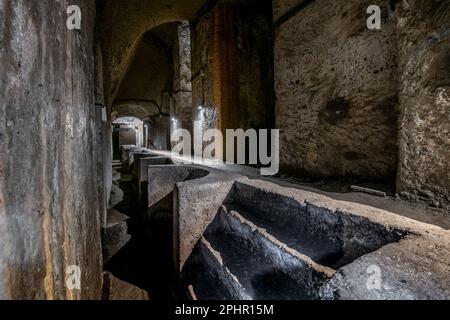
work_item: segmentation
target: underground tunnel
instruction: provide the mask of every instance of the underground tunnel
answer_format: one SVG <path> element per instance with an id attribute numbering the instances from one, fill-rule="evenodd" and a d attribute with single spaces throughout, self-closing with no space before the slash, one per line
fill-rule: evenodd
<path id="1" fill-rule="evenodd" d="M 450 300 L 450 4 L 448 0 L 371 1 L 291 0 L 110 0 L 36 1 L 2 0 L 0 10 L 0 300 L 146 300 L 169 303 L 213 301 L 348 300 Z"/>

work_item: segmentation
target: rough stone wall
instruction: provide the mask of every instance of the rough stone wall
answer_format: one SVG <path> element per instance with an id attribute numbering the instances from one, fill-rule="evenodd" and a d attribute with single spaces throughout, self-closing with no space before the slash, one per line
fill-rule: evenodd
<path id="1" fill-rule="evenodd" d="M 237 67 L 239 71 L 239 84 L 240 128 L 267 129 L 274 127 L 274 85 L 273 44 L 272 21 L 271 11 L 272 7 L 270 1 L 260 1 L 250 1 L 245 7 L 239 7 L 235 22 L 238 53 Z"/>
<path id="2" fill-rule="evenodd" d="M 450 2 L 443 0 L 434 1 L 430 0 L 414 0 L 400 2 L 397 9 L 398 21 L 398 41 L 400 57 L 401 77 L 400 102 L 401 102 L 400 133 L 400 154 L 398 185 L 398 191 L 407 193 L 414 197 L 418 196 L 427 200 L 432 200 L 436 206 L 441 201 L 450 202 Z"/>
<path id="3" fill-rule="evenodd" d="M 170 150 L 170 121 L 171 123 L 170 117 L 166 116 L 160 116 L 158 117 L 154 117 L 150 119 L 149 133 L 148 140 L 149 147 L 154 149 L 161 150 Z"/>
<path id="4" fill-rule="evenodd" d="M 398 106 L 397 89 L 398 85 L 396 29 L 396 21 L 388 1 L 365 1 L 355 0 L 343 1 L 321 0 L 305 5 L 306 1 L 274 0 L 275 24 L 275 61 L 276 125 L 281 131 L 281 164 L 284 169 L 316 177 L 353 176 L 381 179 L 395 177 L 397 162 L 397 114 Z M 381 5 L 383 14 L 381 31 L 368 30 L 366 26 L 366 8 L 373 4 Z M 287 19 L 279 20 L 281 16 L 299 5 L 305 6 L 297 12 L 293 10 Z"/>
<path id="5" fill-rule="evenodd" d="M 191 36 L 191 56 L 192 80 L 193 120 L 198 120 L 202 118 L 198 106 L 215 106 L 214 95 L 213 77 L 211 64 L 212 48 L 212 34 L 210 31 L 212 28 L 212 20 L 210 15 L 206 15 L 196 24 L 192 25 Z M 214 128 L 216 125 L 214 122 Z"/>
<path id="6" fill-rule="evenodd" d="M 168 22 L 188 20 L 192 18 L 205 2 L 205 0 L 192 0 L 188 1 L 184 0 L 161 1 L 147 0 L 98 0 L 98 4 L 100 10 L 99 21 L 101 25 L 102 45 L 105 68 L 104 76 L 106 104 L 110 107 L 112 103 L 129 66 L 132 58 L 135 53 L 142 35 L 147 31 L 160 25 Z"/>
<path id="7" fill-rule="evenodd" d="M 194 119 L 200 119 L 198 106 L 215 107 L 217 114 L 217 120 L 216 127 L 222 130 L 237 128 L 265 128 L 270 127 L 271 110 L 273 109 L 273 74 L 270 2 L 240 1 L 222 1 L 193 25 L 192 34 L 192 76 Z"/>
<path id="8" fill-rule="evenodd" d="M 101 121 L 95 105 L 94 28 L 95 2 L 88 0 L 61 1 L 26 1 L 4 0 L 0 2 L 0 151 L 0 299 L 96 299 L 101 297 L 102 265 L 100 242 L 99 195 L 97 176 L 97 162 L 95 149 L 100 148 L 97 122 Z M 82 31 L 69 31 L 66 27 L 67 7 L 73 4 L 80 5 L 82 12 Z M 81 290 L 70 291 L 65 285 L 67 266 L 76 265 L 81 268 Z"/>
<path id="9" fill-rule="evenodd" d="M 140 43 L 128 70 L 122 82 L 113 105 L 113 111 L 120 111 L 120 106 L 129 106 L 130 112 L 137 106 L 142 106 L 147 110 L 145 116 L 146 117 L 155 115 L 159 115 L 160 111 L 164 107 L 163 92 L 169 90 L 172 84 L 172 48 L 164 43 L 154 33 L 148 32 Z M 119 112 L 116 116 L 120 116 Z"/>
<path id="10" fill-rule="evenodd" d="M 171 113 L 172 116 L 181 121 L 181 128 L 191 130 L 192 126 L 192 84 L 191 80 L 192 76 L 191 71 L 191 42 L 189 22 L 185 21 L 178 24 L 177 40 L 175 42 L 173 56 L 174 75 L 173 88 L 173 101 Z"/>

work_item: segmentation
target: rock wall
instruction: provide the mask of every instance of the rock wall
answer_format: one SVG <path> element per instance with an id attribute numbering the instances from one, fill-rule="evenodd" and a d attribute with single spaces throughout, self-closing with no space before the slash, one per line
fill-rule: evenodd
<path id="1" fill-rule="evenodd" d="M 440 201 L 450 202 L 450 2 L 443 0 L 438 1 L 426 0 L 402 1 L 397 8 L 398 22 L 398 42 L 400 58 L 401 76 L 400 99 L 401 104 L 399 164 L 398 191 L 410 196 L 432 201 L 434 205 L 440 205 Z"/>
<path id="2" fill-rule="evenodd" d="M 171 142 L 170 144 L 171 121 L 170 117 L 166 116 L 160 116 L 156 117 L 152 117 L 150 120 L 148 140 L 149 148 L 160 150 L 170 150 Z"/>
<path id="3" fill-rule="evenodd" d="M 100 133 L 98 124 L 101 120 L 101 114 L 95 106 L 94 28 L 95 4 L 93 0 L 53 1 L 23 1 L 5 0 L 0 2 L 0 69 L 2 73 L 0 83 L 0 299 L 96 299 L 101 297 L 102 275 L 102 263 L 100 243 L 100 220 L 97 151 L 100 147 Z M 70 31 L 66 28 L 67 8 L 73 4 L 80 6 L 82 13 L 82 30 Z M 66 285 L 66 273 L 71 265 L 79 266 L 81 271 L 81 290 L 70 290 Z"/>
<path id="4" fill-rule="evenodd" d="M 449 61 L 450 5 L 448 1 L 330 1 L 274 0 L 275 56 L 276 122 L 281 131 L 281 162 L 283 169 L 318 177 L 355 176 L 370 179 L 397 179 L 397 190 L 404 196 L 429 200 L 436 206 L 449 201 L 450 179 L 450 124 L 449 101 L 450 65 Z M 367 6 L 378 4 L 382 10 L 381 30 L 373 31 L 366 28 Z"/>
<path id="5" fill-rule="evenodd" d="M 398 100 L 397 96 L 398 78 L 396 30 L 396 20 L 388 1 L 338 1 L 326 0 L 312 1 L 274 0 L 275 36 L 275 63 L 276 123 L 281 132 L 281 164 L 283 169 L 316 177 L 354 176 L 377 179 L 395 178 L 397 163 L 397 122 Z M 373 4 L 381 5 L 383 15 L 381 31 L 373 31 L 366 28 L 367 7 Z"/>
<path id="6" fill-rule="evenodd" d="M 192 128 L 192 84 L 191 80 L 192 76 L 191 71 L 191 42 L 189 21 L 179 22 L 177 28 L 177 36 L 174 44 L 173 57 L 174 76 L 173 85 L 173 100 L 171 114 L 171 118 L 174 118 L 180 121 L 181 128 L 191 130 Z"/>
<path id="7" fill-rule="evenodd" d="M 204 3 L 204 0 L 174 0 L 169 2 L 165 1 L 143 0 L 97 0 L 100 14 L 99 13 L 100 32 L 102 36 L 102 44 L 105 68 L 105 94 L 106 104 L 110 107 L 113 101 L 138 46 L 140 39 L 145 32 L 160 25 L 168 22 L 190 20 L 201 7 Z"/>
<path id="8" fill-rule="evenodd" d="M 95 50 L 95 101 L 98 119 L 102 119 L 102 121 L 97 121 L 97 132 L 98 132 L 96 145 L 103 146 L 100 148 L 96 148 L 97 170 L 97 184 L 99 192 L 99 207 L 101 227 L 105 229 L 107 221 L 107 212 L 112 186 L 112 166 L 111 166 L 113 155 L 112 144 L 112 125 L 110 117 L 106 114 L 106 121 L 101 114 L 107 110 L 104 99 L 103 80 L 103 64 L 100 44 L 97 39 Z"/>

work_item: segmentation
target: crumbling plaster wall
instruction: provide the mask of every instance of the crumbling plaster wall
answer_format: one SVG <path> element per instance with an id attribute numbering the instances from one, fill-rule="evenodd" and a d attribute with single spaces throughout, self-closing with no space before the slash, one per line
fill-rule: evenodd
<path id="1" fill-rule="evenodd" d="M 450 186 L 450 135 L 449 90 L 450 76 L 449 49 L 450 3 L 444 0 L 408 1 L 330 1 L 274 0 L 275 42 L 275 63 L 276 117 L 277 125 L 281 130 L 281 164 L 286 169 L 319 177 L 342 176 L 352 175 L 369 179 L 394 178 L 397 171 L 397 190 L 406 196 L 431 200 L 436 205 L 441 200 L 448 202 Z M 380 32 L 366 29 L 367 6 L 377 4 L 382 8 L 382 24 Z"/>
<path id="2" fill-rule="evenodd" d="M 99 124 L 102 115 L 95 106 L 94 28 L 95 2 L 88 0 L 60 1 L 25 1 L 3 0 L 0 5 L 0 151 L 0 299 L 97 299 L 101 297 L 102 275 L 102 263 L 100 243 L 100 220 L 97 151 L 100 146 Z M 80 6 L 82 13 L 82 30 L 70 31 L 66 28 L 67 7 L 73 4 Z M 70 290 L 66 285 L 66 272 L 71 265 L 79 266 L 81 271 L 81 290 Z"/>

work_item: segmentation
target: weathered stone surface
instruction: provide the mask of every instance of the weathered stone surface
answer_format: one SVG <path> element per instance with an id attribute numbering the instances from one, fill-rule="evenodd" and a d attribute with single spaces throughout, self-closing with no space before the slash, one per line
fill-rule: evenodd
<path id="1" fill-rule="evenodd" d="M 113 184 L 119 185 L 118 184 L 121 178 L 121 172 L 120 174 L 117 170 L 113 169 L 112 174 L 112 180 Z"/>
<path id="2" fill-rule="evenodd" d="M 194 0 L 190 1 L 180 0 L 171 1 L 170 4 L 161 1 L 143 0 L 131 0 L 124 2 L 121 0 L 104 0 L 99 2 L 100 13 L 99 17 L 101 23 L 100 28 L 102 36 L 102 48 L 104 56 L 105 74 L 104 73 L 106 104 L 112 106 L 113 101 L 128 67 L 131 59 L 136 51 L 140 38 L 146 31 L 168 22 L 190 20 L 203 4 L 205 0 Z"/>
<path id="3" fill-rule="evenodd" d="M 396 21 L 392 18 L 391 9 L 386 1 L 340 1 L 323 0 L 312 2 L 275 29 L 275 88 L 277 97 L 276 110 L 276 125 L 281 131 L 281 165 L 288 170 L 313 176 L 344 176 L 353 175 L 378 179 L 395 177 L 397 161 L 397 89 L 398 83 L 396 37 L 395 33 Z M 368 30 L 366 26 L 366 8 L 373 4 L 381 5 L 383 12 L 383 25 L 380 32 Z M 281 1 L 274 1 L 276 16 L 287 11 L 302 1 Z"/>
<path id="4" fill-rule="evenodd" d="M 208 171 L 189 166 L 175 165 L 166 165 L 162 166 L 154 165 L 147 168 L 147 171 L 149 179 L 147 179 L 148 183 L 148 206 L 150 207 L 154 205 L 174 191 L 175 185 L 176 183 L 184 181 L 189 177 L 191 172 L 196 171 L 196 178 L 206 177 L 209 173 Z"/>
<path id="5" fill-rule="evenodd" d="M 148 191 L 147 193 L 148 177 L 148 166 L 168 165 L 173 163 L 169 157 L 159 156 L 155 156 L 150 158 L 143 158 L 139 159 L 138 172 L 137 174 L 139 187 L 139 197 L 142 201 L 147 202 L 147 197 Z"/>
<path id="6" fill-rule="evenodd" d="M 230 211 L 223 207 L 213 223 L 209 226 L 204 237 L 211 242 L 211 246 L 217 250 L 217 256 L 221 257 L 222 264 L 231 272 L 241 286 L 241 290 L 252 299 L 311 299 L 318 296 L 318 287 L 336 273 L 332 269 L 319 265 L 308 257 L 297 252 L 278 240 L 263 229 L 258 227 L 234 210 Z M 269 279 L 271 277 L 272 289 L 264 285 L 264 278 Z"/>
<path id="7" fill-rule="evenodd" d="M 128 300 L 150 300 L 149 296 L 147 292 L 133 285 L 123 281 L 115 277 L 109 273 L 104 273 L 104 300 L 117 300 L 121 301 Z"/>
<path id="8" fill-rule="evenodd" d="M 288 14 L 290 10 L 292 10 L 298 6 L 304 4 L 309 1 L 307 0 L 274 0 L 276 1 L 272 1 L 273 5 L 273 11 L 274 21 L 276 21 L 281 17 L 284 15 Z"/>
<path id="9" fill-rule="evenodd" d="M 99 184 L 104 179 L 98 178 L 97 153 L 93 150 L 101 148 L 97 123 L 101 122 L 101 116 L 95 106 L 94 30 L 95 4 L 92 0 L 62 1 L 1 1 L 0 20 L 0 182 L 0 299 L 101 299 L 102 265 L 100 239 L 100 207 Z M 67 9 L 72 3 L 80 6 L 83 14 L 82 31 L 71 31 L 66 28 Z M 66 286 L 66 270 L 71 264 L 81 268 L 81 290 L 69 290 Z"/>
<path id="10" fill-rule="evenodd" d="M 130 159 L 129 158 L 131 151 L 137 147 L 130 145 L 123 145 L 122 148 L 122 159 L 121 159 L 123 164 L 129 164 Z"/>
<path id="11" fill-rule="evenodd" d="M 243 290 L 242 286 L 235 277 L 224 264 L 220 252 L 216 251 L 206 239 L 202 237 L 195 246 L 192 253 L 183 269 L 182 276 L 182 282 L 187 286 L 191 286 L 196 299 L 201 300 L 250 300 L 249 295 Z"/>
<path id="12" fill-rule="evenodd" d="M 155 116 L 159 116 L 161 112 L 169 113 L 170 103 L 162 93 L 171 94 L 173 69 L 172 53 L 177 33 L 177 22 L 162 25 L 145 33 L 140 40 L 135 53 L 114 100 L 112 114 L 113 118 L 121 117 L 131 115 L 138 116 L 141 120 Z"/>
<path id="13" fill-rule="evenodd" d="M 400 99 L 401 105 L 399 163 L 398 192 L 408 193 L 415 198 L 421 198 L 432 202 L 445 202 L 449 203 L 450 199 L 450 21 L 450 3 L 444 0 L 438 1 L 428 0 L 424 1 L 414 0 L 400 2 L 397 9 L 398 21 L 398 44 L 400 56 L 401 80 Z"/>
<path id="14" fill-rule="evenodd" d="M 26 1 L 0 0 L 0 299 L 100 299 L 102 259 L 100 229 L 104 228 L 105 261 L 128 241 L 126 221 L 119 214 L 107 221 L 106 209 L 123 200 L 118 184 L 120 177 L 111 167 L 111 117 L 130 114 L 142 118 L 149 129 L 151 148 L 170 149 L 169 133 L 175 126 L 167 113 L 177 115 L 185 128 L 193 118 L 202 117 L 204 128 L 271 127 L 272 91 L 271 30 L 266 6 L 258 0 L 221 2 L 193 25 L 193 52 L 189 52 L 188 25 L 174 22 L 191 18 L 205 1 L 104 0 Z M 282 164 L 288 169 L 314 176 L 356 176 L 376 179 L 393 178 L 398 167 L 398 192 L 412 199 L 424 199 L 436 207 L 450 200 L 450 63 L 450 4 L 448 0 L 368 1 L 274 0 L 274 15 L 276 22 L 277 124 L 282 130 Z M 277 268 L 290 259 L 300 232 L 312 241 L 311 262 L 339 270 L 330 282 L 322 288 L 321 297 L 329 299 L 413 299 L 449 299 L 449 232 L 365 206 L 332 200 L 317 194 L 284 189 L 259 181 L 235 181 L 238 176 L 199 167 L 177 170 L 153 172 L 150 197 L 152 203 L 164 198 L 170 211 L 174 205 L 175 261 L 179 270 L 200 238 L 212 265 L 221 268 L 215 275 L 235 280 L 217 253 L 209 249 L 228 245 L 220 237 L 208 245 L 202 237 L 230 192 L 237 192 L 234 198 L 256 212 L 254 222 L 245 221 L 248 213 L 233 213 L 225 219 L 225 230 L 241 236 L 263 255 L 269 257 Z M 120 299 L 146 297 L 145 293 L 122 282 L 108 279 L 108 297 Z M 148 149 L 124 148 L 124 159 L 133 165 L 133 173 L 148 179 L 139 157 L 149 157 Z M 382 31 L 370 31 L 365 27 L 367 5 L 380 4 L 383 9 Z M 82 8 L 82 29 L 70 31 L 66 28 L 67 6 L 74 4 Z M 367 271 L 372 265 L 381 267 L 382 287 L 377 291 L 367 289 Z M 81 290 L 71 290 L 66 285 L 68 266 L 78 266 L 81 271 Z M 323 255 L 342 253 L 346 259 L 331 263 L 319 255 L 317 243 L 329 250 Z M 170 21 L 173 30 L 167 34 L 162 27 L 151 41 L 144 35 L 149 29 Z M 107 119 L 102 121 L 102 104 L 108 105 Z M 125 180 L 132 181 L 128 166 L 124 164 Z M 194 109 L 190 109 L 190 89 L 194 92 Z M 182 41 L 172 48 L 176 34 Z M 193 54 L 192 73 L 187 57 Z M 102 41 L 96 40 L 94 29 L 98 30 Z M 173 77 L 172 59 L 177 63 Z M 302 10 L 290 10 L 304 3 Z"/>
<path id="15" fill-rule="evenodd" d="M 173 163 L 169 157 L 161 156 L 155 156 L 153 157 L 147 158 L 143 158 L 139 159 L 139 165 L 138 178 L 140 182 L 147 182 L 148 180 L 148 166 L 168 165 Z"/>
<path id="16" fill-rule="evenodd" d="M 364 256 L 353 263 L 339 270 L 335 277 L 321 289 L 321 299 L 362 300 L 446 300 L 450 299 L 450 285 L 448 278 L 450 271 L 449 259 L 450 253 L 448 246 L 448 237 L 440 240 L 430 240 L 419 237 L 386 246 L 371 254 Z"/>
<path id="17" fill-rule="evenodd" d="M 129 161 L 128 164 L 134 168 L 135 169 L 137 169 L 137 167 L 139 164 L 138 160 L 141 158 L 150 157 L 152 157 L 148 150 L 142 148 L 139 148 L 135 149 L 131 149 L 128 157 Z"/>
<path id="18" fill-rule="evenodd" d="M 353 253 L 358 251 L 364 255 L 339 269 L 337 273 L 322 290 L 322 298 L 341 299 L 448 299 L 450 292 L 450 284 L 446 279 L 450 271 L 450 251 L 447 245 L 450 234 L 438 227 L 422 223 L 381 210 L 357 204 L 334 200 L 320 195 L 283 188 L 256 180 L 238 181 L 238 197 L 254 199 L 250 205 L 268 214 L 274 210 L 271 205 L 288 215 L 294 209 L 286 210 L 283 206 L 295 201 L 305 204 L 309 215 L 317 215 L 320 220 L 312 219 L 309 229 L 325 228 L 327 219 L 339 218 L 329 222 L 338 233 L 339 237 L 343 237 L 344 250 Z M 375 271 L 374 266 L 381 269 L 381 289 L 373 290 L 367 285 Z M 258 188 L 265 196 L 255 203 L 257 193 L 250 194 L 251 186 Z M 392 236 L 396 232 L 403 235 L 400 241 L 393 241 Z M 277 217 L 276 221 L 295 221 L 286 217 Z M 286 201 L 277 202 L 272 196 L 278 197 L 282 195 Z M 344 227 L 339 231 L 339 227 L 342 222 Z M 332 238 L 333 233 L 328 232 Z"/>
<path id="19" fill-rule="evenodd" d="M 131 237 L 128 233 L 128 227 L 127 223 L 128 217 L 113 209 L 109 209 L 107 215 L 107 224 L 106 228 L 102 230 L 102 244 L 103 260 L 103 264 L 105 264 L 122 248 L 127 244 Z"/>
<path id="20" fill-rule="evenodd" d="M 175 41 L 173 52 L 173 65 L 174 69 L 173 86 L 174 93 L 173 102 L 171 113 L 171 117 L 176 119 L 181 127 L 186 129 L 191 130 L 193 122 L 192 115 L 193 110 L 192 101 L 192 85 L 191 80 L 192 76 L 191 69 L 191 45 L 190 26 L 188 21 L 178 23 L 177 29 L 177 41 Z"/>
<path id="21" fill-rule="evenodd" d="M 109 202 L 109 208 L 113 208 L 114 207 L 118 204 L 123 201 L 123 199 L 124 193 L 122 189 L 115 184 L 113 184 L 111 188 L 111 192 Z"/>
<path id="22" fill-rule="evenodd" d="M 176 270 L 181 270 L 192 251 L 195 245 L 211 222 L 213 221 L 221 205 L 229 194 L 235 180 L 241 176 L 233 174 L 225 173 L 218 170 L 208 169 L 209 175 L 198 178 L 195 176 L 185 178 L 185 181 L 176 183 L 174 190 L 174 250 Z"/>
<path id="23" fill-rule="evenodd" d="M 246 296 L 254 299 L 450 299 L 450 284 L 447 280 L 450 270 L 449 232 L 438 227 L 422 223 L 381 210 L 357 204 L 336 200 L 314 193 L 286 188 L 260 180 L 241 180 L 237 179 L 214 222 L 207 228 L 185 266 L 183 281 L 193 285 L 196 295 L 202 299 L 235 299 L 239 296 Z M 193 269 L 205 275 L 205 280 L 192 274 Z M 207 286 L 220 288 L 206 293 Z"/>
<path id="24" fill-rule="evenodd" d="M 252 1 L 221 1 L 211 11 L 196 23 L 192 24 L 192 84 L 193 120 L 202 120 L 207 126 L 203 129 L 216 128 L 221 130 L 243 128 L 267 128 L 272 126 L 273 114 L 273 63 L 272 36 L 270 28 L 271 20 L 271 13 L 270 2 Z M 203 106 L 202 111 L 197 108 Z"/>
<path id="25" fill-rule="evenodd" d="M 160 150 L 170 150 L 171 148 L 170 138 L 171 130 L 170 132 L 171 127 L 170 125 L 171 121 L 170 117 L 166 116 L 159 116 L 151 119 L 151 123 L 149 131 L 149 147 L 153 149 Z"/>

